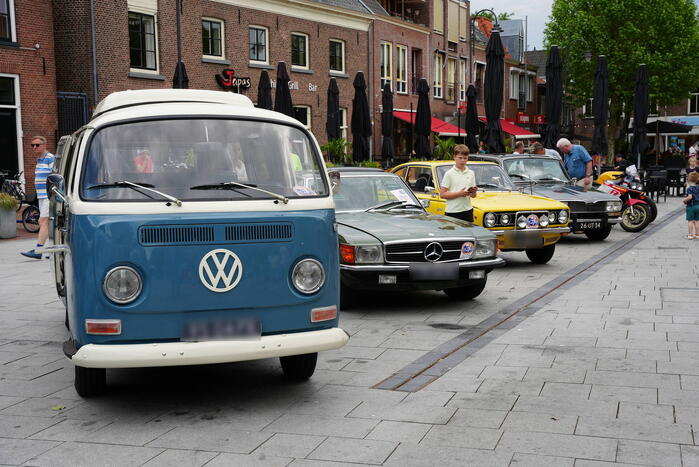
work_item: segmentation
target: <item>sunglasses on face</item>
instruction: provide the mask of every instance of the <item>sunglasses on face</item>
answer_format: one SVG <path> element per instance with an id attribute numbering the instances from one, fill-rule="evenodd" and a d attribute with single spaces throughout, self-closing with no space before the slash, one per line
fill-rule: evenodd
<path id="1" fill-rule="evenodd" d="M 44 143 L 39 143 L 39 144 L 32 143 L 31 146 L 32 147 L 39 147 Z"/>

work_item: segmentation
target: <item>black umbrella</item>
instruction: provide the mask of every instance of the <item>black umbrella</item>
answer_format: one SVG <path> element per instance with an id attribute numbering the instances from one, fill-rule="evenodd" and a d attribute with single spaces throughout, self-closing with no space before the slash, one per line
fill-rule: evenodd
<path id="1" fill-rule="evenodd" d="M 609 79 L 606 58 L 603 54 L 598 59 L 598 65 L 595 74 L 595 80 L 593 98 L 593 102 L 594 132 L 592 140 L 592 151 L 602 155 L 606 155 L 608 150 L 606 129 L 608 118 L 608 83 Z"/>
<path id="2" fill-rule="evenodd" d="M 382 112 L 381 116 L 382 128 L 382 155 L 385 161 L 393 158 L 395 154 L 393 139 L 393 95 L 390 83 L 385 83 L 382 94 Z"/>
<path id="3" fill-rule="evenodd" d="M 425 159 L 431 158 L 432 154 L 432 150 L 429 144 L 429 137 L 431 133 L 431 112 L 429 100 L 429 86 L 425 78 L 421 78 L 417 86 L 418 100 L 414 123 L 417 136 L 416 154 L 418 158 Z"/>
<path id="4" fill-rule="evenodd" d="M 294 113 L 289 85 L 290 80 L 284 61 L 278 63 L 276 80 L 276 84 L 274 104 L 274 110 L 294 118 Z"/>
<path id="5" fill-rule="evenodd" d="M 339 89 L 335 78 L 331 78 L 327 91 L 327 114 L 326 129 L 328 140 L 333 140 L 341 137 L 341 118 L 339 104 Z"/>
<path id="6" fill-rule="evenodd" d="M 637 159 L 637 167 L 640 168 L 641 156 L 647 148 L 647 141 L 646 136 L 647 132 L 646 125 L 649 109 L 649 105 L 648 84 L 649 80 L 647 66 L 641 63 L 637 72 L 635 89 L 634 104 L 633 138 L 631 149 L 631 153 L 636 155 Z"/>
<path id="7" fill-rule="evenodd" d="M 466 93 L 467 99 L 467 107 L 465 121 L 465 128 L 467 133 L 466 138 L 466 144 L 469 148 L 470 152 L 477 153 L 479 149 L 477 139 L 476 141 L 476 136 L 479 132 L 479 124 L 477 112 L 477 106 L 476 101 L 478 92 L 473 85 L 469 85 Z"/>
<path id="8" fill-rule="evenodd" d="M 173 88 L 177 89 L 178 88 L 187 89 L 188 87 L 189 81 L 186 70 L 185 65 L 182 61 L 179 61 L 176 67 L 173 79 Z M 180 77 L 181 79 L 181 87 L 180 84 Z"/>
<path id="9" fill-rule="evenodd" d="M 258 85 L 257 102 L 257 107 L 263 109 L 272 110 L 273 108 L 272 98 L 271 91 L 271 84 L 269 76 L 267 71 L 263 70 L 261 73 Z"/>
<path id="10" fill-rule="evenodd" d="M 692 130 L 693 126 L 681 124 L 669 121 L 657 120 L 653 122 L 646 125 L 646 129 L 647 133 L 661 133 L 680 134 L 684 134 L 688 133 Z"/>
<path id="11" fill-rule="evenodd" d="M 369 137 L 372 133 L 371 122 L 368 102 L 366 94 L 366 84 L 363 72 L 359 71 L 356 75 L 353 84 L 355 90 L 355 94 L 352 103 L 351 131 L 353 136 L 353 162 L 358 163 L 368 160 L 370 155 L 369 142 Z"/>
<path id="12" fill-rule="evenodd" d="M 562 62 L 558 46 L 552 46 L 548 54 L 546 66 L 546 98 L 545 102 L 546 112 L 546 126 L 543 141 L 544 148 L 556 148 L 557 143 L 560 136 L 560 121 L 562 109 L 563 93 L 562 68 Z"/>
<path id="13" fill-rule="evenodd" d="M 499 32 L 494 31 L 491 35 L 486 48 L 486 67 L 484 92 L 485 96 L 485 110 L 487 121 L 484 136 L 488 152 L 493 153 L 503 153 L 505 150 L 502 138 L 502 131 L 500 123 L 500 116 L 502 108 L 502 102 L 504 87 L 504 57 L 505 53 L 500 36 Z"/>

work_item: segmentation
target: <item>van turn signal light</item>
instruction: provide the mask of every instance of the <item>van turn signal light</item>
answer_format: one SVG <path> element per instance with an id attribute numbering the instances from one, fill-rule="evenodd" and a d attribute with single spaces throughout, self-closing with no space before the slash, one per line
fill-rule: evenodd
<path id="1" fill-rule="evenodd" d="M 121 334 L 121 321 L 118 319 L 85 319 L 86 334 L 111 335 L 117 335 Z"/>

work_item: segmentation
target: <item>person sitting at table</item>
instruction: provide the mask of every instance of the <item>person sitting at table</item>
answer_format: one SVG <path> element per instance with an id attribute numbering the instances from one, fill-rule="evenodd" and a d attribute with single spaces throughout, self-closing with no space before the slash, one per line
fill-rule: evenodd
<path id="1" fill-rule="evenodd" d="M 621 171 L 625 173 L 627 168 L 632 165 L 634 165 L 633 163 L 624 158 L 622 154 L 616 154 L 615 157 L 615 162 L 616 164 L 614 168 L 616 170 Z"/>

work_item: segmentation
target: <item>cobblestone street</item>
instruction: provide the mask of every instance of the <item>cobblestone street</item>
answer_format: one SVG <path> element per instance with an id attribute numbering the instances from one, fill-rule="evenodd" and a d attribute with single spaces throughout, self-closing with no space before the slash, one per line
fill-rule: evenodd
<path id="1" fill-rule="evenodd" d="M 504 254 L 509 266 L 492 273 L 485 293 L 471 303 L 453 304 L 440 293 L 368 296 L 355 309 L 344 312 L 340 323 L 352 336 L 348 346 L 321 354 L 315 375 L 308 383 L 292 384 L 283 380 L 277 359 L 225 365 L 109 371 L 110 392 L 99 398 L 82 400 L 73 389 L 73 365 L 62 356 L 61 345 L 66 336 L 62 307 L 53 290 L 48 262 L 27 261 L 16 253 L 32 245 L 27 239 L 0 242 L 2 297 L 0 315 L 0 465 L 348 465 L 613 465 L 608 463 L 650 465 L 698 465 L 699 455 L 693 426 L 699 424 L 699 321 L 696 247 L 684 238 L 685 221 L 673 199 L 661 205 L 659 220 L 641 234 L 629 234 L 616 227 L 607 242 L 595 244 L 575 235 L 561 242 L 550 265 L 532 266 L 521 253 Z"/>

